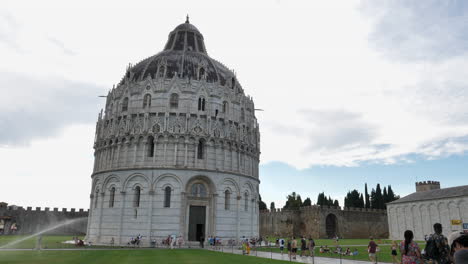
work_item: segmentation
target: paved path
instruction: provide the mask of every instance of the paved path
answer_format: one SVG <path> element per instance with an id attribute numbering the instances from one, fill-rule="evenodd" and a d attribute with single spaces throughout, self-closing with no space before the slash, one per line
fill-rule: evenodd
<path id="1" fill-rule="evenodd" d="M 287 253 L 282 255 L 279 253 L 274 253 L 262 251 L 251 251 L 249 255 L 253 256 L 272 259 L 302 263 L 323 264 L 371 264 L 371 262 L 367 261 L 354 260 L 346 259 L 342 259 L 319 257 L 301 257 L 298 255 L 296 260 L 290 260 Z M 222 251 L 225 253 L 242 254 L 242 250 L 230 248 Z M 214 249 L 209 249 L 214 251 Z"/>

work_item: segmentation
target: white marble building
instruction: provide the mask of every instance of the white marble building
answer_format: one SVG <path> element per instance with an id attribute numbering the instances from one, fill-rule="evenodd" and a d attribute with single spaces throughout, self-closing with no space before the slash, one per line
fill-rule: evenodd
<path id="1" fill-rule="evenodd" d="M 258 170 L 260 150 L 260 135 L 252 98 L 245 95 L 242 87 L 231 70 L 207 55 L 203 37 L 196 27 L 189 23 L 188 18 L 186 22 L 176 27 L 170 34 L 163 51 L 136 64 L 128 67 L 124 77 L 107 95 L 106 108 L 98 117 L 95 142 L 95 159 L 90 200 L 90 210 L 87 231 L 87 240 L 97 244 L 109 243 L 113 237 L 116 244 L 124 244 L 141 233 L 144 244 L 155 238 L 158 242 L 169 235 L 182 235 L 186 241 L 197 241 L 203 236 L 218 235 L 224 240 L 258 236 L 259 231 L 258 192 L 259 187 Z"/>
<path id="2" fill-rule="evenodd" d="M 440 189 L 440 182 L 430 181 L 426 182 L 416 182 L 416 192 L 400 199 L 387 204 L 390 239 L 403 239 L 403 234 L 405 230 L 412 230 L 416 240 L 424 240 L 425 235 L 433 234 L 433 224 L 437 223 L 441 223 L 443 227 L 443 232 L 446 236 L 453 231 L 457 231 L 462 229 L 462 225 L 452 225 L 450 220 L 461 220 L 461 222 L 468 222 L 468 185 L 448 188 Z"/>

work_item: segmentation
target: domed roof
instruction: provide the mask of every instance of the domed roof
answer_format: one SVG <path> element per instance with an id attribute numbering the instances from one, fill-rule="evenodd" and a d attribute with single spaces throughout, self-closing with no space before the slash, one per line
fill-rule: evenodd
<path id="1" fill-rule="evenodd" d="M 187 15 L 185 23 L 181 24 L 174 29 L 175 30 L 181 30 L 194 31 L 200 34 L 199 30 L 194 26 L 195 25 L 190 24 L 188 15 Z"/>
<path id="2" fill-rule="evenodd" d="M 168 40 L 163 51 L 140 62 L 134 66 L 128 69 L 126 75 L 121 82 L 122 83 L 127 80 L 134 81 L 140 81 L 148 77 L 153 78 L 160 77 L 169 78 L 173 78 L 176 73 L 179 78 L 184 78 L 200 80 L 204 80 L 208 82 L 220 82 L 221 85 L 225 85 L 229 81 L 229 86 L 234 87 L 236 83 L 235 76 L 233 72 L 219 62 L 209 57 L 206 51 L 203 36 L 195 26 L 189 23 L 188 16 L 186 22 L 176 27 L 169 35 Z"/>

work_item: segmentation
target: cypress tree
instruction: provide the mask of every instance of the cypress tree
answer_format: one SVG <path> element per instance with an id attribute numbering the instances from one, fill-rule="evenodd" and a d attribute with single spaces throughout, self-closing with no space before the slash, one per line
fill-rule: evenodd
<path id="1" fill-rule="evenodd" d="M 367 183 L 365 183 L 365 208 L 369 208 L 371 207 L 369 194 L 368 191 Z"/>
<path id="2" fill-rule="evenodd" d="M 379 209 L 383 209 L 384 207 L 383 197 L 382 192 L 380 185 L 381 184 L 377 184 L 376 189 L 376 195 L 375 193 L 376 197 L 377 207 L 375 208 Z"/>

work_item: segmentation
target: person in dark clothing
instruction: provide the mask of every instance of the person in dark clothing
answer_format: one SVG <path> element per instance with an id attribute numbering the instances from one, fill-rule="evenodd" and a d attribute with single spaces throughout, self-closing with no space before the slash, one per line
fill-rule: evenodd
<path id="1" fill-rule="evenodd" d="M 203 235 L 201 235 L 200 240 L 200 247 L 203 248 L 204 248 L 204 243 L 205 239 Z"/>
<path id="2" fill-rule="evenodd" d="M 301 255 L 299 256 L 303 257 L 305 255 L 307 248 L 307 242 L 305 238 L 306 237 L 302 237 L 301 242 Z"/>
<path id="3" fill-rule="evenodd" d="M 429 236 L 426 242 L 425 253 L 426 258 L 431 260 L 435 263 L 440 264 L 446 264 L 450 263 L 449 255 L 450 257 L 450 251 L 447 238 L 442 234 L 442 225 L 439 223 L 435 223 L 433 227 L 435 233 Z"/>

